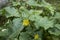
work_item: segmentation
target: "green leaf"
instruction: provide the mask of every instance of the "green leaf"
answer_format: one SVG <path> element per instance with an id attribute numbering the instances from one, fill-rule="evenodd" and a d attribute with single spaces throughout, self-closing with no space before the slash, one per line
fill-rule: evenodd
<path id="1" fill-rule="evenodd" d="M 20 18 L 15 18 L 13 21 L 13 27 L 12 27 L 14 30 L 15 31 L 19 29 L 22 29 L 23 27 L 22 23 L 22 19 Z"/>
<path id="2" fill-rule="evenodd" d="M 33 21 L 37 20 L 36 19 L 36 18 L 40 18 L 40 16 L 39 15 L 44 11 L 40 10 L 30 10 L 29 13 L 29 19 Z"/>
<path id="3" fill-rule="evenodd" d="M 55 28 L 56 26 L 60 31 L 60 24 L 55 24 Z"/>
<path id="4" fill-rule="evenodd" d="M 20 2 L 12 2 L 13 6 L 16 6 L 21 5 Z"/>
<path id="5" fill-rule="evenodd" d="M 27 3 L 27 4 L 31 5 L 35 5 L 36 7 L 37 2 L 33 0 L 28 0 Z"/>
<path id="6" fill-rule="evenodd" d="M 18 10 L 13 7 L 6 7 L 5 10 L 7 13 L 5 13 L 6 17 L 11 17 L 12 16 L 19 17 L 20 15 L 18 11 Z"/>
<path id="7" fill-rule="evenodd" d="M 7 29 L 2 29 L 0 32 L 0 36 L 8 36 L 9 34 L 9 30 Z"/>
<path id="8" fill-rule="evenodd" d="M 56 12 L 55 17 L 53 18 L 58 18 L 59 20 L 60 16 L 60 12 Z"/>
<path id="9" fill-rule="evenodd" d="M 45 28 L 46 29 L 51 28 L 49 27 L 53 27 L 54 23 L 52 19 L 51 22 L 47 17 L 41 18 L 43 17 L 38 18 L 38 16 L 35 23 L 35 25 L 38 29 L 40 26 Z"/>
<path id="10" fill-rule="evenodd" d="M 39 4 L 34 0 L 29 0 L 25 2 L 27 3 L 27 4 L 31 6 L 36 6 L 40 7 L 44 6 Z"/>
<path id="11" fill-rule="evenodd" d="M 60 30 L 55 27 L 54 29 L 54 27 L 48 30 L 50 34 L 52 34 L 58 36 L 60 35 Z"/>
<path id="12" fill-rule="evenodd" d="M 31 9 L 30 11 L 29 9 L 29 14 L 32 15 L 39 15 L 44 12 L 42 11 L 44 10 L 35 10 Z"/>
<path id="13" fill-rule="evenodd" d="M 50 4 L 46 2 L 44 2 L 40 5 L 43 5 L 43 7 L 50 11 L 51 14 L 54 15 L 55 7 L 54 7 Z"/>
<path id="14" fill-rule="evenodd" d="M 28 34 L 25 32 L 24 32 L 20 33 L 20 35 L 19 40 L 31 40 L 28 38 L 30 38 Z"/>
<path id="15" fill-rule="evenodd" d="M 29 16 L 29 12 L 25 7 L 21 6 L 20 9 L 21 17 L 26 18 L 30 17 Z"/>
<path id="16" fill-rule="evenodd" d="M 21 18 L 17 18 L 13 20 L 13 22 L 12 26 L 13 32 L 9 37 L 9 38 L 13 38 L 17 36 L 18 34 L 19 36 L 20 31 L 22 31 L 24 27 L 23 27 L 22 23 Z"/>

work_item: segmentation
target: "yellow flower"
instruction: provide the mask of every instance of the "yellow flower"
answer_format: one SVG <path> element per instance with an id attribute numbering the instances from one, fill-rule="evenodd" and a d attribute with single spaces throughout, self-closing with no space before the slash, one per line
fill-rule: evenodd
<path id="1" fill-rule="evenodd" d="M 30 23 L 28 19 L 24 19 L 26 20 L 23 20 L 23 24 L 24 26 L 28 26 Z"/>
<path id="2" fill-rule="evenodd" d="M 39 37 L 38 33 L 37 35 L 36 33 L 34 36 L 34 39 L 38 39 Z"/>

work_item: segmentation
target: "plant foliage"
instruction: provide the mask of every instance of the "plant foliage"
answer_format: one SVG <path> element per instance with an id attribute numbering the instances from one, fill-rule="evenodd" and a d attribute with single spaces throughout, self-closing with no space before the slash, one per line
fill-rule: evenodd
<path id="1" fill-rule="evenodd" d="M 41 0 L 11 0 L 11 4 L 8 6 L 7 6 L 0 10 L 0 40 L 60 40 L 60 12 L 55 10 L 57 9 L 57 8 L 51 4 L 46 2 L 47 1 Z"/>

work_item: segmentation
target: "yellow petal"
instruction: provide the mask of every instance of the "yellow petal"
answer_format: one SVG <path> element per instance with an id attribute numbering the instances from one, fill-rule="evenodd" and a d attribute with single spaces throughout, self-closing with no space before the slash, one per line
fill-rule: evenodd
<path id="1" fill-rule="evenodd" d="M 24 19 L 26 20 L 23 20 L 23 24 L 24 26 L 28 26 L 30 23 L 28 19 Z"/>
<path id="2" fill-rule="evenodd" d="M 35 34 L 34 39 L 38 39 L 39 37 L 39 35 L 37 34 Z"/>

